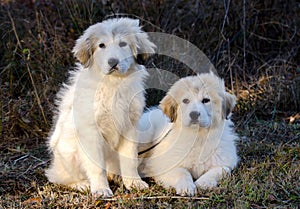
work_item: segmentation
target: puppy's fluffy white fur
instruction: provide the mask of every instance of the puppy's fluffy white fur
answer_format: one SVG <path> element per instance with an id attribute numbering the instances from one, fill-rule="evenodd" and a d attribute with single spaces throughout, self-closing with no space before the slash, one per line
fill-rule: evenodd
<path id="1" fill-rule="evenodd" d="M 237 136 L 233 129 L 233 124 L 231 120 L 226 118 L 233 108 L 236 100 L 234 96 L 225 91 L 224 81 L 212 73 L 204 73 L 199 75 L 183 78 L 178 81 L 172 86 L 167 94 L 160 103 L 160 109 L 153 109 L 145 113 L 139 122 L 140 132 L 139 138 L 140 142 L 140 151 L 145 150 L 145 145 L 150 146 L 156 144 L 150 151 L 142 152 L 141 158 L 142 162 L 139 168 L 141 175 L 154 177 L 155 181 L 160 183 L 166 188 L 171 187 L 175 188 L 177 193 L 181 195 L 192 195 L 196 194 L 197 188 L 209 188 L 217 186 L 217 182 L 224 174 L 229 173 L 237 164 L 238 160 L 235 143 Z"/>
<path id="2" fill-rule="evenodd" d="M 69 84 L 63 86 L 57 97 L 57 111 L 54 126 L 48 140 L 49 148 L 53 155 L 53 159 L 50 166 L 46 171 L 46 175 L 51 182 L 62 184 L 78 189 L 85 189 L 90 187 L 92 194 L 102 196 L 109 196 L 113 194 L 109 186 L 107 178 L 108 173 L 120 174 L 127 189 L 134 187 L 142 189 L 149 186 L 138 176 L 137 165 L 137 135 L 136 126 L 145 105 L 144 90 L 144 80 L 148 75 L 144 66 L 137 63 L 140 58 L 146 58 L 148 54 L 154 53 L 155 45 L 149 41 L 147 34 L 143 32 L 139 26 L 139 21 L 128 18 L 117 18 L 107 20 L 89 27 L 77 41 L 73 51 L 76 58 L 80 61 L 75 71 L 71 72 Z"/>

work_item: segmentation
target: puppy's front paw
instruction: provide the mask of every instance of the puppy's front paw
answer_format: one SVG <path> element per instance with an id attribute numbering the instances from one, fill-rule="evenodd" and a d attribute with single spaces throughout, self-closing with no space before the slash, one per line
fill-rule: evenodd
<path id="1" fill-rule="evenodd" d="M 82 180 L 84 181 L 81 181 L 68 185 L 72 188 L 78 190 L 82 192 L 83 192 L 89 189 L 90 186 L 88 181 L 86 180 Z"/>
<path id="2" fill-rule="evenodd" d="M 102 197 L 109 197 L 113 196 L 113 193 L 111 189 L 109 188 L 103 188 L 94 190 L 91 191 L 93 196 L 97 198 Z"/>
<path id="3" fill-rule="evenodd" d="M 176 193 L 177 194 L 183 196 L 194 196 L 196 194 L 197 188 L 193 181 L 187 180 L 181 180 L 175 185 Z"/>
<path id="4" fill-rule="evenodd" d="M 217 180 L 215 178 L 211 177 L 203 176 L 204 177 L 200 177 L 195 183 L 198 188 L 205 189 L 209 189 L 213 188 L 217 186 Z"/>
<path id="5" fill-rule="evenodd" d="M 130 189 L 135 188 L 139 190 L 141 190 L 149 188 L 148 184 L 147 183 L 140 179 L 123 179 L 123 182 L 126 188 L 130 190 Z"/>

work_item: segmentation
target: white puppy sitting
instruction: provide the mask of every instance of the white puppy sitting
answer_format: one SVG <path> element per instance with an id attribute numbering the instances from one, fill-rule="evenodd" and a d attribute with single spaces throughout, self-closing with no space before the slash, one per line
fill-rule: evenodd
<path id="1" fill-rule="evenodd" d="M 140 132 L 139 139 L 141 144 L 140 149 L 141 164 L 139 170 L 142 175 L 150 177 L 154 177 L 155 181 L 162 184 L 166 188 L 171 187 L 175 188 L 177 193 L 181 195 L 196 195 L 196 188 L 209 188 L 217 186 L 217 182 L 224 174 L 229 173 L 237 164 L 238 160 L 235 143 L 237 136 L 232 128 L 233 124 L 227 117 L 235 105 L 235 96 L 226 92 L 223 80 L 212 73 L 205 73 L 200 75 L 183 78 L 178 81 L 172 86 L 167 94 L 160 103 L 160 109 L 154 109 L 144 114 L 139 122 Z M 168 118 L 164 115 L 167 115 L 172 123 L 168 123 Z M 151 148 L 145 149 L 145 144 Z M 148 136 L 156 136 L 151 139 Z"/>
<path id="2" fill-rule="evenodd" d="M 141 30 L 138 20 L 127 18 L 114 18 L 90 26 L 77 41 L 73 51 L 76 58 L 81 62 L 77 64 L 77 69 L 71 73 L 69 84 L 62 87 L 57 97 L 57 113 L 55 117 L 54 125 L 48 139 L 49 149 L 53 155 L 50 167 L 46 171 L 46 176 L 50 182 L 66 185 L 81 190 L 89 188 L 93 195 L 109 197 L 113 195 L 108 183 L 107 175 L 111 173 L 120 175 L 126 188 L 130 189 L 134 187 L 141 189 L 148 188 L 147 183 L 141 180 L 137 170 L 138 163 L 137 158 L 137 131 L 136 126 L 145 105 L 144 90 L 144 81 L 148 75 L 144 66 L 139 62 L 141 58 L 146 58 L 148 54 L 154 53 L 155 45 L 148 39 L 148 35 Z"/>

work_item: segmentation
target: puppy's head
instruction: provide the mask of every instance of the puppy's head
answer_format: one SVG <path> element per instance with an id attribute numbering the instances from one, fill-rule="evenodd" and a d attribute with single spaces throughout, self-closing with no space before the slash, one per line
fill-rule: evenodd
<path id="1" fill-rule="evenodd" d="M 199 75 L 183 78 L 178 81 L 172 86 L 167 94 L 160 103 L 160 107 L 167 116 L 175 123 L 179 123 L 187 127 L 198 127 L 207 128 L 214 124 L 216 124 L 225 119 L 232 110 L 235 104 L 235 96 L 225 91 L 224 81 L 212 73 L 204 73 Z"/>
<path id="2" fill-rule="evenodd" d="M 138 20 L 127 18 L 116 18 L 112 19 L 109 19 L 91 26 L 83 34 L 77 41 L 73 50 L 74 55 L 80 62 L 86 68 L 94 67 L 100 70 L 105 74 L 125 74 L 130 69 L 133 64 L 141 64 L 149 55 L 154 53 L 155 46 L 149 39 L 147 34 L 141 30 Z"/>

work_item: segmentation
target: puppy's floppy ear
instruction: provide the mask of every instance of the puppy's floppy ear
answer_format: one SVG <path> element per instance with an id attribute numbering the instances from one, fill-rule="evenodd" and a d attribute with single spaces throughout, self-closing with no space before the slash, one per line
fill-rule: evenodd
<path id="1" fill-rule="evenodd" d="M 80 37 L 80 38 L 76 40 L 76 42 L 75 46 L 72 51 L 74 54 L 74 55 L 80 62 L 84 67 L 88 67 L 92 64 L 92 60 L 91 58 L 94 51 L 95 50 L 93 44 L 94 44 L 93 39 L 92 37 L 86 37 L 86 35 L 85 34 Z"/>
<path id="2" fill-rule="evenodd" d="M 149 40 L 149 38 L 148 34 L 140 30 L 135 34 L 135 36 L 136 42 L 134 47 L 133 45 L 133 50 L 134 56 L 138 64 L 145 64 L 146 60 L 150 57 L 149 56 L 155 52 L 156 45 Z"/>
<path id="3" fill-rule="evenodd" d="M 171 122 L 175 122 L 177 118 L 177 108 L 178 104 L 177 103 L 173 98 L 171 95 L 167 94 L 161 101 L 159 107 L 161 108 L 165 115 L 166 115 L 170 118 Z"/>
<path id="4" fill-rule="evenodd" d="M 222 109 L 222 117 L 223 119 L 227 119 L 228 116 L 231 112 L 235 106 L 236 102 L 236 97 L 233 95 L 227 92 L 224 92 L 222 96 L 223 96 Z"/>

